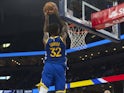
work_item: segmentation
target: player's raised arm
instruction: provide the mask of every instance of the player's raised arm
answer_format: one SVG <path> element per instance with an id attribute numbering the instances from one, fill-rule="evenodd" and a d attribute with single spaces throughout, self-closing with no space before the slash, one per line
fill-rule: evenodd
<path id="1" fill-rule="evenodd" d="M 44 13 L 45 19 L 43 31 L 44 31 L 43 42 L 45 46 L 49 37 L 48 29 L 49 25 L 49 16 L 47 12 L 45 10 Z"/>
<path id="2" fill-rule="evenodd" d="M 68 28 L 66 23 L 65 23 L 62 28 L 60 35 L 63 39 L 64 43 L 66 44 L 67 32 Z"/>
<path id="3" fill-rule="evenodd" d="M 61 32 L 60 35 L 63 39 L 64 43 L 66 43 L 67 34 L 68 26 L 66 22 L 59 16 L 59 12 L 56 12 L 56 15 L 62 26 Z"/>
<path id="4" fill-rule="evenodd" d="M 49 15 L 54 14 L 57 12 L 58 12 L 58 8 L 56 4 L 52 2 L 49 2 L 45 4 L 43 10 L 45 18 L 44 27 L 43 31 L 44 29 L 44 35 L 43 40 L 45 46 L 49 37 L 49 31 L 48 33 L 49 27 Z"/>

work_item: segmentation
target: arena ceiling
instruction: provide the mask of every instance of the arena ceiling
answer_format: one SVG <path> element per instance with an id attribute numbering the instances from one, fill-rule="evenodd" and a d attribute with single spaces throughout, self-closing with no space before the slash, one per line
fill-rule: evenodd
<path id="1" fill-rule="evenodd" d="M 49 1 L 49 0 L 19 0 L 0 0 L 0 49 L 0 53 L 17 52 L 38 51 L 44 50 L 44 47 L 42 41 L 43 34 L 42 29 L 43 29 L 44 17 L 42 11 L 42 7 L 45 2 Z M 74 53 L 70 53 L 67 57 L 68 57 L 68 64 L 70 68 L 67 75 L 68 80 L 75 81 L 73 78 L 75 78 L 75 73 L 78 73 L 79 79 L 84 79 L 93 78 L 89 75 L 88 74 L 86 78 L 82 78 L 81 75 L 83 76 L 86 74 L 82 75 L 83 71 L 85 71 L 85 73 L 89 73 L 89 67 L 94 69 L 98 68 L 98 65 L 101 69 L 103 64 L 108 64 L 112 65 L 113 63 L 117 64 L 118 61 L 122 68 L 124 66 L 123 62 L 124 58 L 123 59 L 124 51 L 124 40 L 123 40 L 119 43 L 111 43 L 80 51 Z M 0 58 L 0 75 L 10 75 L 11 79 L 7 81 L 0 81 L 0 88 L 4 89 L 7 87 L 12 89 L 12 88 L 16 89 L 21 88 L 30 89 L 35 87 L 35 84 L 39 82 L 43 65 L 43 60 L 44 56 L 32 56 L 30 57 L 16 57 L 4 58 Z M 91 43 L 96 41 L 103 40 L 103 38 L 101 38 L 92 34 L 88 34 L 86 38 L 86 43 Z M 121 34 L 124 34 L 124 23 L 121 23 Z M 10 46 L 7 48 L 3 48 L 3 43 L 10 43 Z M 69 38 L 68 40 L 67 38 L 67 48 L 69 48 L 70 42 Z M 54 1 L 58 3 L 58 0 L 50 0 Z M 123 2 L 123 0 L 119 0 L 119 2 Z M 96 73 L 97 72 L 92 72 L 92 74 Z M 117 72 L 120 73 L 124 73 L 122 72 Z"/>

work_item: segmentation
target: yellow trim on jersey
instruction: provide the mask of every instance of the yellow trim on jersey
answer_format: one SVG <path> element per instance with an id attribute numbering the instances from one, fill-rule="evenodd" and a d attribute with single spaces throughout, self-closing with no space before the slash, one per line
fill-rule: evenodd
<path id="1" fill-rule="evenodd" d="M 60 39 L 62 40 L 63 43 L 65 41 L 63 39 L 60 35 Z"/>
<path id="2" fill-rule="evenodd" d="M 55 92 L 57 93 L 66 93 L 66 90 L 59 90 L 57 91 Z"/>
<path id="3" fill-rule="evenodd" d="M 63 38 L 60 36 L 52 36 L 49 38 L 55 38 L 60 37 L 60 39 L 64 42 Z"/>
<path id="4" fill-rule="evenodd" d="M 48 90 L 48 88 L 40 81 L 41 82 L 35 85 L 38 87 L 38 88 L 40 91 L 40 87 L 43 86 L 44 88 Z"/>
<path id="5" fill-rule="evenodd" d="M 58 36 L 51 36 L 51 38 L 56 38 L 60 36 Z"/>
<path id="6" fill-rule="evenodd" d="M 44 39 L 45 45 L 48 41 L 48 40 L 47 38 L 45 41 Z"/>
<path id="7" fill-rule="evenodd" d="M 60 37 L 60 38 L 64 44 L 64 41 L 62 37 L 60 36 L 52 36 L 49 38 L 55 38 Z"/>
<path id="8" fill-rule="evenodd" d="M 52 36 L 49 38 L 54 39 L 58 37 L 60 37 L 61 41 L 65 44 L 65 43 L 62 37 L 60 36 Z"/>

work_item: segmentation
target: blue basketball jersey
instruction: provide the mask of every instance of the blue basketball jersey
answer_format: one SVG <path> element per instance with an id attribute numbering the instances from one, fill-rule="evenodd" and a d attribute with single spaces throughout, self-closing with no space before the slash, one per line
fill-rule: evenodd
<path id="1" fill-rule="evenodd" d="M 55 63 L 60 64 L 61 63 L 65 63 L 66 59 L 66 52 L 65 54 L 66 47 L 64 43 L 63 42 L 62 38 L 60 36 L 56 36 L 54 37 L 50 37 L 47 42 L 46 45 L 46 50 L 45 48 L 46 52 L 46 62 Z"/>

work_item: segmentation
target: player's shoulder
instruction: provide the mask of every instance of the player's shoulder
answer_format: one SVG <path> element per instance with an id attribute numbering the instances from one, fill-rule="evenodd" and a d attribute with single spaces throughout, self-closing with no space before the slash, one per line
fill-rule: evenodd
<path id="1" fill-rule="evenodd" d="M 62 41 L 64 45 L 66 45 L 66 41 L 61 35 L 60 38 L 61 42 Z"/>
<path id="2" fill-rule="evenodd" d="M 52 39 L 56 39 L 56 41 L 60 41 L 60 39 L 63 43 L 64 41 L 64 40 L 62 36 L 53 36 L 49 38 L 49 40 Z"/>
<path id="3" fill-rule="evenodd" d="M 64 42 L 63 38 L 64 37 L 60 36 L 61 41 Z"/>
<path id="4" fill-rule="evenodd" d="M 57 35 L 59 36 L 50 36 L 49 40 L 50 39 L 57 39 L 61 37 L 62 36 Z"/>

